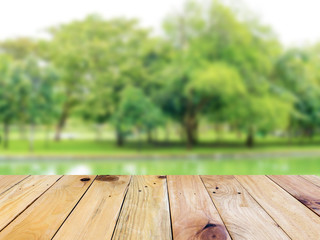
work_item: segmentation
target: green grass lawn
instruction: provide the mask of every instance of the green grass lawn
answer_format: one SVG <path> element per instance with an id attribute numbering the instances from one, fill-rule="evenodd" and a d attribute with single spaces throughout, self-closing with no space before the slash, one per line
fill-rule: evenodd
<path id="1" fill-rule="evenodd" d="M 111 141 L 97 142 L 93 140 L 64 140 L 60 142 L 50 142 L 49 146 L 39 139 L 35 143 L 35 149 L 33 153 L 29 152 L 28 142 L 19 140 L 11 140 L 9 149 L 0 148 L 0 174 L 320 174 L 320 149 L 317 142 L 296 143 L 289 145 L 285 142 L 258 142 L 257 146 L 252 149 L 248 149 L 240 142 L 226 142 L 218 144 L 203 143 L 189 150 L 182 143 L 174 142 L 167 144 L 149 144 L 136 142 L 129 142 L 123 147 L 119 148 Z"/>
<path id="2" fill-rule="evenodd" d="M 229 142 L 221 144 L 214 144 L 204 143 L 191 149 L 187 149 L 182 143 L 172 142 L 169 144 L 150 144 L 135 142 L 129 142 L 122 147 L 117 147 L 113 141 L 109 141 L 97 142 L 93 140 L 64 140 L 60 142 L 50 142 L 48 147 L 44 142 L 39 140 L 35 141 L 34 151 L 30 153 L 29 149 L 28 142 L 19 140 L 12 140 L 8 149 L 4 149 L 2 145 L 0 148 L 0 155 L 11 156 L 20 155 L 18 156 L 37 155 L 51 155 L 56 156 L 65 155 L 98 156 L 128 156 L 151 155 L 181 155 L 204 154 L 235 153 L 249 153 L 284 152 L 288 153 L 303 152 L 311 152 L 320 153 L 320 148 L 318 143 L 295 143 L 289 146 L 286 142 L 265 143 L 263 142 L 257 143 L 256 147 L 250 149 L 246 147 L 240 142 Z"/>
<path id="3" fill-rule="evenodd" d="M 74 137 L 76 140 L 65 139 L 60 142 L 49 141 L 49 147 L 45 141 L 47 133 L 45 127 L 37 127 L 35 137 L 34 151 L 30 153 L 28 141 L 21 140 L 22 136 L 17 126 L 13 126 L 10 135 L 11 140 L 9 149 L 4 149 L 0 143 L 0 157 L 4 155 L 8 156 L 47 155 L 59 156 L 64 155 L 99 156 L 129 156 L 152 155 L 181 155 L 204 154 L 234 153 L 279 152 L 319 152 L 320 155 L 320 136 L 313 139 L 293 139 L 291 144 L 288 143 L 288 139 L 277 137 L 270 135 L 264 136 L 257 134 L 256 139 L 257 144 L 253 149 L 249 149 L 244 145 L 245 139 L 245 134 L 238 135 L 233 132 L 225 131 L 218 134 L 213 128 L 206 124 L 202 124 L 202 128 L 199 129 L 200 145 L 191 149 L 186 149 L 185 144 L 181 143 L 179 139 L 178 129 L 174 125 L 169 128 L 169 135 L 167 136 L 163 128 L 157 129 L 157 138 L 160 144 L 147 144 L 145 135 L 138 136 L 132 135 L 124 146 L 120 148 L 115 145 L 114 134 L 114 130 L 112 126 L 106 124 L 100 129 L 103 141 L 98 143 L 95 139 L 97 129 L 93 126 L 85 124 L 77 119 L 70 119 L 68 124 L 65 128 L 63 133 Z M 54 134 L 54 127 L 49 130 L 49 138 L 52 139 Z M 28 132 L 26 132 L 24 137 L 28 138 Z M 163 143 L 169 141 L 168 145 Z"/>

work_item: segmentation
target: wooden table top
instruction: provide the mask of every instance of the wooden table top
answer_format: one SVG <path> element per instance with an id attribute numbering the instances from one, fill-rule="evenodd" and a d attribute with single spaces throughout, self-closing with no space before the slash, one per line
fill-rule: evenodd
<path id="1" fill-rule="evenodd" d="M 200 240 L 211 239 L 220 240 L 224 239 L 245 240 L 258 239 L 271 239 L 320 240 L 320 177 L 316 176 L 113 176 L 109 175 L 101 176 L 0 176 L 0 239 L 11 240 L 48 239 L 74 240 L 127 239 L 146 240 L 157 239 Z"/>

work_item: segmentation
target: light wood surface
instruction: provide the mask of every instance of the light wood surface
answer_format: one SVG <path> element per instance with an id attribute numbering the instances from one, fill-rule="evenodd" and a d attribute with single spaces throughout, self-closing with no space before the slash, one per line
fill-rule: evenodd
<path id="1" fill-rule="evenodd" d="M 125 196 L 130 179 L 130 176 L 98 176 L 86 194 L 80 202 L 77 207 L 68 218 L 54 238 L 54 240 L 71 240 L 106 239 L 111 239 L 112 235 L 120 210 L 124 196 Z"/>
<path id="2" fill-rule="evenodd" d="M 320 187 L 320 177 L 315 175 L 302 175 L 300 176 L 309 181 L 315 185 L 319 187 Z"/>
<path id="3" fill-rule="evenodd" d="M 319 187 L 315 185 L 303 178 L 299 176 L 267 176 L 279 185 L 298 200 L 303 204 L 309 208 L 320 216 L 320 191 Z"/>
<path id="4" fill-rule="evenodd" d="M 89 176 L 89 181 L 82 181 L 83 177 L 87 178 L 87 176 L 64 176 L 43 195 L 28 208 L 16 219 L 0 233 L 0 239 L 21 240 L 32 240 L 37 239 L 46 240 L 51 239 L 74 207 L 84 193 L 90 185 L 95 176 Z"/>
<path id="5" fill-rule="evenodd" d="M 168 184 L 169 196 L 172 220 L 173 236 L 176 240 L 196 239 L 203 240 L 211 240 L 209 239 L 222 240 L 231 239 L 215 207 L 212 203 L 212 201 L 199 176 L 168 176 Z"/>
<path id="6" fill-rule="evenodd" d="M 47 190 L 53 184 L 62 176 L 31 176 L 26 179 L 15 185 L 0 196 L 0 231 L 8 224 L 12 221 L 31 204 Z"/>
<path id="7" fill-rule="evenodd" d="M 277 224 L 257 203 L 235 178 L 234 176 L 201 176 L 202 179 L 207 189 L 225 224 L 228 229 L 233 240 L 257 240 L 264 239 L 275 240 L 290 239 L 282 229 Z"/>
<path id="8" fill-rule="evenodd" d="M 171 239 L 171 231 L 169 207 L 168 200 L 166 182 L 166 178 L 162 176 L 133 176 L 124 202 L 117 226 L 116 227 L 113 239 L 120 239 L 127 240 L 131 239 L 138 240 L 162 239 L 164 240 Z"/>
<path id="9" fill-rule="evenodd" d="M 9 175 L 7 176 L 0 176 L 0 194 L 1 194 L 9 189 L 20 182 L 21 181 L 28 177 L 27 175 Z"/>
<path id="10" fill-rule="evenodd" d="M 320 189 L 317 176 L 113 176 L 109 175 L 95 176 L 0 176 L 0 240 L 109 240 L 113 239 L 130 240 L 169 240 L 173 239 L 182 240 L 258 240 L 262 239 L 287 240 L 320 240 L 320 218 L 318 210 L 319 205 Z"/>
<path id="11" fill-rule="evenodd" d="M 306 239 L 311 240 L 309 239 L 315 240 L 320 239 L 320 218 L 288 193 L 271 180 L 265 176 L 235 176 L 244 187 L 264 209 L 280 226 L 292 239 L 297 240 Z"/>

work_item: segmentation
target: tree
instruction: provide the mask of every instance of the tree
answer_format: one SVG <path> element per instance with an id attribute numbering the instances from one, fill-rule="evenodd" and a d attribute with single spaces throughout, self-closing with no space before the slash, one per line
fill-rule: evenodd
<path id="1" fill-rule="evenodd" d="M 20 111 L 25 114 L 26 120 L 30 127 L 29 148 L 32 152 L 34 148 L 34 139 L 35 127 L 38 125 L 51 123 L 54 118 L 55 114 L 55 85 L 57 84 L 58 76 L 57 72 L 51 67 L 45 65 L 41 65 L 39 59 L 34 57 L 30 57 L 25 60 L 23 67 L 23 73 L 27 81 L 27 89 L 25 105 Z"/>
<path id="2" fill-rule="evenodd" d="M 240 76 L 236 69 L 222 62 L 217 62 L 209 65 L 202 70 L 202 69 L 195 72 L 190 82 L 187 84 L 185 89 L 187 98 L 187 106 L 188 110 L 184 120 L 184 123 L 186 127 L 187 140 L 189 145 L 195 142 L 196 136 L 196 129 L 198 125 L 197 115 L 221 115 L 220 111 L 224 108 L 226 108 L 238 98 L 242 96 L 246 93 L 246 89 Z"/>
<path id="3" fill-rule="evenodd" d="M 314 46 L 306 49 L 290 49 L 283 53 L 277 60 L 274 72 L 275 80 L 276 84 L 284 91 L 291 95 L 294 101 L 294 108 L 290 116 L 290 128 L 300 132 L 304 135 L 312 137 L 319 126 L 320 122 L 319 120 L 320 112 L 320 105 L 318 100 L 320 96 L 320 83 L 319 58 L 317 48 L 318 47 Z"/>
<path id="4" fill-rule="evenodd" d="M 7 148 L 9 147 L 9 139 L 10 127 L 13 122 L 17 120 L 20 113 L 21 106 L 25 104 L 24 99 L 25 94 L 26 90 L 26 80 L 24 77 L 21 65 L 13 61 L 9 56 L 5 55 L 0 55 L 0 116 L 0 120 L 3 124 L 4 131 L 3 136 L 4 147 Z"/>
<path id="5" fill-rule="evenodd" d="M 125 138 L 126 134 L 130 133 L 135 128 L 139 133 L 144 132 L 149 132 L 163 123 L 163 116 L 160 109 L 145 95 L 141 89 L 132 86 L 128 86 L 122 91 L 121 95 L 121 99 L 117 110 L 112 117 L 112 121 L 115 127 L 118 131 L 117 132 L 123 134 L 116 139 L 120 140 L 117 145 L 123 145 Z"/>
<path id="6" fill-rule="evenodd" d="M 37 41 L 26 37 L 19 37 L 21 38 L 10 39 L 0 42 L 0 50 L 9 55 L 12 56 L 13 59 L 18 60 L 23 60 L 27 57 L 31 55 L 36 53 L 38 48 Z"/>
<path id="7" fill-rule="evenodd" d="M 207 104 L 211 110 L 205 112 L 212 120 L 229 121 L 228 114 L 224 114 L 233 105 L 246 109 L 248 102 L 237 101 L 236 97 L 243 97 L 243 92 L 253 96 L 247 99 L 253 99 L 261 93 L 261 85 L 267 84 L 273 68 L 273 61 L 281 49 L 274 35 L 269 28 L 245 18 L 240 19 L 239 14 L 217 1 L 211 1 L 206 7 L 202 6 L 195 1 L 188 1 L 181 13 L 169 16 L 165 23 L 165 27 L 168 39 L 174 43 L 175 53 L 167 75 L 169 80 L 164 88 L 167 95 L 161 97 L 165 111 L 176 118 L 180 122 L 190 122 L 186 124 L 187 140 L 189 147 L 196 142 L 196 131 L 198 123 L 195 119 L 197 107 L 190 107 L 193 102 L 178 91 L 185 92 L 185 88 L 190 84 L 197 86 L 199 91 L 198 100 L 210 93 L 212 98 Z M 272 93 L 270 85 L 264 94 Z M 222 90 L 218 94 L 214 94 L 214 88 Z M 206 66 L 211 65 L 215 66 L 210 68 L 206 70 Z M 248 118 L 252 112 L 247 111 Z M 248 129 L 248 136 L 252 131 Z M 223 87 L 217 88 L 220 83 Z M 239 91 L 239 85 L 243 91 Z M 228 96 L 225 100 L 222 96 Z M 238 102 L 243 103 L 240 107 Z"/>
<path id="8" fill-rule="evenodd" d="M 92 115 L 91 119 L 99 122 L 107 120 L 115 110 L 119 100 L 119 95 L 121 91 L 126 85 L 130 83 L 138 86 L 142 84 L 144 72 L 142 67 L 141 56 L 144 54 L 143 49 L 144 43 L 148 36 L 148 31 L 139 27 L 136 20 L 117 19 L 105 20 L 98 16 L 92 15 L 81 21 L 74 21 L 72 23 L 49 29 L 54 39 L 44 45 L 46 49 L 50 49 L 49 53 L 43 52 L 47 57 L 62 72 L 61 77 L 60 85 L 62 101 L 60 117 L 57 125 L 56 136 L 56 140 L 59 140 L 61 131 L 72 111 L 77 107 L 83 105 L 84 114 L 87 119 L 90 114 Z M 89 111 L 85 110 L 85 106 L 88 106 Z M 91 114 L 87 113 L 92 109 Z"/>
<path id="9" fill-rule="evenodd" d="M 265 132 L 267 133 L 275 130 L 284 129 L 288 126 L 289 121 L 289 117 L 292 110 L 292 103 L 289 98 L 279 96 L 274 94 L 266 92 L 262 92 L 260 96 L 258 95 L 247 94 L 235 101 L 233 105 L 226 109 L 224 114 L 229 114 L 229 122 L 233 124 L 243 131 L 247 132 L 246 145 L 249 147 L 253 147 L 255 142 L 255 133 L 260 131 L 261 132 Z"/>
<path id="10" fill-rule="evenodd" d="M 7 55 L 11 57 L 14 63 L 16 63 L 20 64 L 20 67 L 23 67 L 24 61 L 31 56 L 36 56 L 38 49 L 38 41 L 30 38 L 24 37 L 18 37 L 20 38 L 8 39 L 1 42 L 0 43 L 0 51 Z M 26 121 L 24 112 L 22 110 L 17 118 L 17 123 L 19 126 L 20 134 L 22 139 L 26 139 L 26 134 L 25 136 L 26 129 L 25 127 Z M 25 97 L 25 93 L 24 90 L 21 94 L 22 102 L 23 104 L 23 100 Z"/>

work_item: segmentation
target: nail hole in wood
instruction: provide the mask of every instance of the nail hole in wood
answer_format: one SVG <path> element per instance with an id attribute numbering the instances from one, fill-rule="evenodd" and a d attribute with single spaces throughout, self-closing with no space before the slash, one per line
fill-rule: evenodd
<path id="1" fill-rule="evenodd" d="M 85 182 L 90 180 L 90 178 L 84 178 L 80 179 L 80 181 Z"/>

